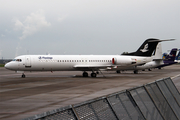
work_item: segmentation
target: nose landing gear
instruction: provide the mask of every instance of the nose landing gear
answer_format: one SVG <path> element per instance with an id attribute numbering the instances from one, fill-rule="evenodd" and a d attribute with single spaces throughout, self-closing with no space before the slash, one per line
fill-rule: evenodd
<path id="1" fill-rule="evenodd" d="M 24 78 L 26 77 L 24 73 L 23 73 L 21 77 Z"/>
<path id="2" fill-rule="evenodd" d="M 134 74 L 138 74 L 138 70 L 134 70 Z"/>

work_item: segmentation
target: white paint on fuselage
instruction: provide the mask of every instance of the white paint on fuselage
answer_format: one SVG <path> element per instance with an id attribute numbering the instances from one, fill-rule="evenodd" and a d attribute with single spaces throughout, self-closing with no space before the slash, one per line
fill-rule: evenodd
<path id="1" fill-rule="evenodd" d="M 73 68 L 76 66 L 95 66 L 100 69 L 102 65 L 103 66 L 112 67 L 111 71 L 112 70 L 116 70 L 122 68 L 120 67 L 134 66 L 140 64 L 142 64 L 148 62 L 152 60 L 152 57 L 145 57 L 133 56 L 113 55 L 23 55 L 15 58 L 15 60 L 19 59 L 22 61 L 12 61 L 6 64 L 5 67 L 8 69 L 16 71 L 78 71 L 80 70 Z M 112 62 L 112 58 L 116 58 L 123 61 L 119 64 L 113 64 Z M 127 60 L 136 60 L 136 63 L 134 64 L 128 64 Z M 117 69 L 114 69 L 115 66 L 118 66 Z M 84 71 L 83 69 L 80 71 Z"/>

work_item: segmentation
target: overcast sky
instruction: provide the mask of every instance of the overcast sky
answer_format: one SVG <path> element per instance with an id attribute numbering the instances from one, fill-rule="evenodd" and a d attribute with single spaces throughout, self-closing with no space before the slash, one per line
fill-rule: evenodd
<path id="1" fill-rule="evenodd" d="M 168 39 L 172 38 L 176 39 L 175 41 L 165 42 L 162 43 L 163 53 L 173 48 L 180 48 L 180 0 L 0 0 L 0 60 L 3 56 L 4 59 L 13 58 L 19 55 L 30 54 L 43 54 L 50 53 L 51 55 L 58 54 L 74 54 L 87 54 L 99 54 L 106 55 L 120 54 L 125 51 L 130 52 L 136 51 L 139 46 L 148 38 Z"/>

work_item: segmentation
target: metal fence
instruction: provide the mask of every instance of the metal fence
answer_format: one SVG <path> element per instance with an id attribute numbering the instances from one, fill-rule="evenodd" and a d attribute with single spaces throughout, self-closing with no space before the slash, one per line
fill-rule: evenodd
<path id="1" fill-rule="evenodd" d="M 180 120 L 180 96 L 179 92 L 172 81 L 171 78 L 165 78 L 145 85 L 130 89 L 116 93 L 106 96 L 83 102 L 78 104 L 68 106 L 51 111 L 50 111 L 37 115 L 24 119 L 25 120 Z"/>

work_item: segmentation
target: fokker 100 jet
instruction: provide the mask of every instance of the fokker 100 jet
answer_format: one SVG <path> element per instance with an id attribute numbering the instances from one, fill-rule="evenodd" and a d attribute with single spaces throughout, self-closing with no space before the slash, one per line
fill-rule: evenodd
<path id="1" fill-rule="evenodd" d="M 83 71 L 83 77 L 88 77 L 88 73 L 85 71 L 92 71 L 91 76 L 92 77 L 96 77 L 98 71 L 105 70 L 117 70 L 117 68 L 141 65 L 146 63 L 152 61 L 152 55 L 155 50 L 158 43 L 164 41 L 169 41 L 169 40 L 149 39 L 147 39 L 139 48 L 136 52 L 131 53 L 128 55 L 25 55 L 19 56 L 15 58 L 10 62 L 5 65 L 5 68 L 11 70 L 18 71 L 22 71 L 22 77 L 24 78 L 25 76 L 24 71 Z"/>

